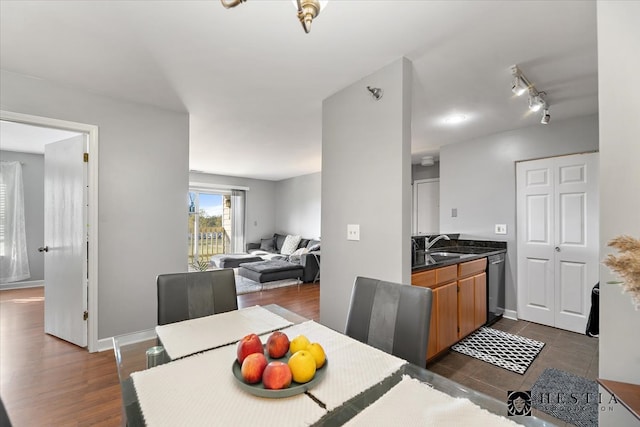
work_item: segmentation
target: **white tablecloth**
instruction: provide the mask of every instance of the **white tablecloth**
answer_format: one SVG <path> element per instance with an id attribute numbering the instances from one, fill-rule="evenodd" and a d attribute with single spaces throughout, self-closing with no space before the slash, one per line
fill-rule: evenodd
<path id="1" fill-rule="evenodd" d="M 155 327 L 156 331 L 170 359 L 175 359 L 206 350 L 236 342 L 245 336 L 251 333 L 261 334 L 292 325 L 289 321 L 260 306 L 256 306 L 247 308 Z"/>
<path id="2" fill-rule="evenodd" d="M 349 427 L 396 426 L 409 427 L 413 426 L 428 427 L 438 427 L 481 426 L 502 427 L 519 426 L 514 421 L 494 414 L 483 409 L 466 399 L 453 397 L 434 389 L 418 380 L 403 376 L 402 380 L 384 395 L 344 425 Z"/>
<path id="3" fill-rule="evenodd" d="M 406 361 L 362 343 L 313 321 L 308 321 L 282 330 L 292 339 L 299 334 L 304 334 L 312 342 L 319 342 L 324 349 L 328 360 L 327 371 L 323 380 L 308 392 L 325 404 L 328 410 L 333 409 L 397 371 Z"/>
<path id="4" fill-rule="evenodd" d="M 302 394 L 287 398 L 275 399 L 257 397 L 246 392 L 239 387 L 232 372 L 232 365 L 236 357 L 236 349 L 233 344 L 152 368 L 145 371 L 133 373 L 132 377 L 146 424 L 151 427 L 243 426 L 271 426 L 278 427 L 310 425 L 320 419 L 327 412 L 307 395 Z"/>

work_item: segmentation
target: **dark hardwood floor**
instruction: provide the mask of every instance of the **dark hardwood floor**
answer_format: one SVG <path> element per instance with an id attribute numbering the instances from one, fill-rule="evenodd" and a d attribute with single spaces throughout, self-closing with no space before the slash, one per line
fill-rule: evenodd
<path id="1" fill-rule="evenodd" d="M 84 349 L 44 333 L 44 300 L 43 287 L 0 291 L 0 395 L 14 427 L 51 426 L 121 426 L 121 396 L 114 356 L 112 351 L 89 353 Z M 309 319 L 319 320 L 319 284 L 304 284 L 237 296 L 239 307 L 276 303 Z"/>
<path id="2" fill-rule="evenodd" d="M 49 426 L 117 426 L 121 424 L 120 391 L 113 351 L 92 353 L 44 333 L 44 300 L 42 288 L 0 291 L 0 396 L 4 402 L 14 427 Z M 597 376 L 598 362 L 598 339 L 528 322 L 503 319 L 492 327 L 546 342 L 545 348 L 524 375 L 519 375 L 452 351 L 427 367 L 432 370 L 471 388 L 493 396 L 500 400 L 506 400 L 506 390 L 528 390 L 545 368 L 552 367 L 565 370 L 594 380 Z M 319 284 L 304 284 L 237 296 L 240 307 L 276 303 L 309 319 L 319 320 Z M 540 416 L 560 426 L 566 423 L 546 415 L 536 413 Z"/>

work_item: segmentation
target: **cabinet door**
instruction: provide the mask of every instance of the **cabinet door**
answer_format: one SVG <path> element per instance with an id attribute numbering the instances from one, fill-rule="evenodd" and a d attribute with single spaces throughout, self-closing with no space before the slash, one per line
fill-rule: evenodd
<path id="1" fill-rule="evenodd" d="M 470 333 L 475 329 L 475 294 L 474 277 L 458 280 L 458 339 L 461 339 Z"/>
<path id="2" fill-rule="evenodd" d="M 485 324 L 487 320 L 487 293 L 486 272 L 473 277 L 474 279 L 474 297 L 475 301 L 474 306 L 474 330 L 479 328 Z"/>
<path id="3" fill-rule="evenodd" d="M 438 294 L 437 317 L 437 351 L 439 352 L 449 347 L 458 341 L 457 326 L 457 282 L 452 282 L 437 289 Z"/>

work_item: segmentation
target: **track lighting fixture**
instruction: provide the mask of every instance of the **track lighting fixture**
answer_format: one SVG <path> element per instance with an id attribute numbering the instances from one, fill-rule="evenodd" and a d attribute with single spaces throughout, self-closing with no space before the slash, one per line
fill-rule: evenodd
<path id="1" fill-rule="evenodd" d="M 373 88 L 369 86 L 367 86 L 368 91 L 370 92 L 375 100 L 379 100 L 382 98 L 383 94 L 383 90 L 380 88 Z"/>
<path id="2" fill-rule="evenodd" d="M 534 112 L 543 111 L 541 119 L 541 124 L 548 124 L 550 120 L 549 106 L 546 99 L 546 93 L 542 91 L 538 91 L 534 85 L 524 75 L 517 65 L 512 65 L 510 69 L 513 78 L 512 85 L 512 92 L 519 96 L 528 90 L 528 105 L 530 110 Z"/>
<path id="3" fill-rule="evenodd" d="M 317 17 L 322 9 L 326 6 L 327 0 L 292 0 L 297 10 L 297 16 L 302 25 L 304 32 L 309 34 L 313 19 Z M 227 9 L 235 7 L 248 0 L 221 0 L 222 5 Z"/>

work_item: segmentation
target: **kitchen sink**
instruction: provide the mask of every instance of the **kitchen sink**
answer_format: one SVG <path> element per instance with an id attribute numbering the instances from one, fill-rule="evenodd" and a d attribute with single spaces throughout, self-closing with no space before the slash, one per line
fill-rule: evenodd
<path id="1" fill-rule="evenodd" d="M 441 251 L 443 252 L 426 252 L 425 255 L 438 257 L 455 258 L 453 257 L 462 258 L 473 256 L 473 254 L 469 254 L 453 252 L 447 252 Z"/>

